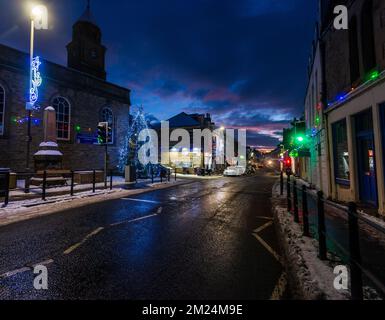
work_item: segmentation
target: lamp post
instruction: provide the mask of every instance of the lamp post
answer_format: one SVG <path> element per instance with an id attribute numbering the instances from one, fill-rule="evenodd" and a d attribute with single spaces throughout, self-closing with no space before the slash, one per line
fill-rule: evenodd
<path id="1" fill-rule="evenodd" d="M 42 5 L 37 5 L 32 8 L 30 16 L 31 27 L 30 32 L 30 62 L 29 66 L 30 70 L 29 87 L 29 100 L 26 104 L 27 116 L 27 145 L 26 164 L 26 168 L 27 172 L 30 172 L 30 153 L 32 138 L 31 133 L 32 111 L 33 110 L 38 97 L 37 89 L 41 83 L 41 79 L 40 74 L 38 70 L 40 63 L 39 57 L 34 58 L 34 41 L 35 29 L 40 30 L 44 29 L 48 29 L 48 15 L 47 8 Z M 29 183 L 30 177 L 27 177 L 26 182 L 26 192 L 29 192 Z"/>

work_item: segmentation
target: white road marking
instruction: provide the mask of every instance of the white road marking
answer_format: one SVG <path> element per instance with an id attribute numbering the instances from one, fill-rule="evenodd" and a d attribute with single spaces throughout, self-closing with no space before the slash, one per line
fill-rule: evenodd
<path id="1" fill-rule="evenodd" d="M 287 285 L 287 276 L 285 272 L 283 272 L 278 280 L 278 281 L 275 287 L 271 296 L 270 300 L 281 300 L 282 297 L 286 289 Z"/>
<path id="2" fill-rule="evenodd" d="M 94 236 L 104 229 L 103 227 L 100 227 L 96 229 L 83 238 L 82 241 L 79 242 L 69 248 L 62 253 L 65 255 L 67 255 L 71 253 L 83 244 L 92 237 Z"/>
<path id="3" fill-rule="evenodd" d="M 255 217 L 258 219 L 268 220 L 272 221 L 275 219 L 271 217 L 260 216 Z"/>
<path id="4" fill-rule="evenodd" d="M 278 262 L 282 264 L 281 258 L 280 257 L 266 242 L 260 237 L 257 234 L 253 233 L 253 236 L 264 246 L 266 250 L 270 252 Z"/>
<path id="5" fill-rule="evenodd" d="M 161 202 L 152 200 L 141 199 L 127 198 L 122 198 L 121 200 L 132 201 L 139 202 L 150 203 L 157 204 Z"/>
<path id="6" fill-rule="evenodd" d="M 110 227 L 116 226 L 129 223 L 135 222 L 146 219 L 147 219 L 158 215 L 156 214 L 152 214 L 150 215 L 149 215 L 142 217 L 130 220 L 121 221 L 116 223 L 110 224 Z"/>
<path id="7" fill-rule="evenodd" d="M 43 265 L 46 266 L 53 263 L 55 261 L 51 259 L 49 259 L 38 263 L 33 264 L 32 267 L 33 268 L 39 265 Z"/>
<path id="8" fill-rule="evenodd" d="M 262 231 L 272 225 L 273 223 L 274 222 L 270 221 L 269 222 L 258 228 L 253 231 L 253 233 L 258 233 Z"/>
<path id="9" fill-rule="evenodd" d="M 162 207 L 159 207 L 157 211 L 157 214 L 161 214 L 163 209 Z"/>
<path id="10" fill-rule="evenodd" d="M 29 271 L 32 271 L 36 266 L 41 265 L 48 265 L 54 262 L 54 260 L 50 259 L 37 263 L 35 263 L 30 266 L 28 266 L 17 269 L 10 271 L 7 272 L 1 275 L 0 274 L 0 279 L 3 279 L 11 277 L 15 275 Z"/>
<path id="11" fill-rule="evenodd" d="M 14 276 L 15 275 L 26 272 L 26 271 L 30 271 L 32 269 L 29 267 L 24 267 L 22 268 L 21 268 L 11 271 L 5 273 L 1 275 L 0 274 L 0 279 L 2 279 Z"/>
<path id="12" fill-rule="evenodd" d="M 269 222 L 254 230 L 252 234 L 265 248 L 265 249 L 271 253 L 278 262 L 282 264 L 282 261 L 280 257 L 271 247 L 271 246 L 266 243 L 258 234 L 258 233 L 271 226 L 272 224 L 273 226 L 273 221 L 269 221 Z"/>

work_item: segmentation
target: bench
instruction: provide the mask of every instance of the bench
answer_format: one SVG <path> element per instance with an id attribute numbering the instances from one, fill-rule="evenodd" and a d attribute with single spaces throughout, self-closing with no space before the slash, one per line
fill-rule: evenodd
<path id="1" fill-rule="evenodd" d="M 78 171 L 74 173 L 74 182 L 77 184 L 92 184 L 93 182 L 93 171 Z M 100 183 L 104 182 L 104 172 L 102 171 L 95 171 L 95 181 L 96 183 Z"/>
<path id="2" fill-rule="evenodd" d="M 71 171 L 69 170 L 61 170 L 63 169 L 56 170 L 52 169 L 54 170 L 46 170 L 46 185 L 49 186 L 63 186 L 67 185 L 67 178 L 71 175 Z M 31 185 L 39 186 L 43 184 L 44 178 L 44 172 L 43 170 L 39 170 L 34 177 L 30 180 Z"/>

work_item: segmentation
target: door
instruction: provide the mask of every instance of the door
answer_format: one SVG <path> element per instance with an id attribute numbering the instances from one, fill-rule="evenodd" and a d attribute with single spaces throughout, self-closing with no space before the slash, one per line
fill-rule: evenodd
<path id="1" fill-rule="evenodd" d="M 377 187 L 376 174 L 375 155 L 373 134 L 365 134 L 357 136 L 357 146 L 358 168 L 359 187 L 360 193 L 360 201 L 365 204 L 371 205 L 377 207 L 378 203 Z"/>

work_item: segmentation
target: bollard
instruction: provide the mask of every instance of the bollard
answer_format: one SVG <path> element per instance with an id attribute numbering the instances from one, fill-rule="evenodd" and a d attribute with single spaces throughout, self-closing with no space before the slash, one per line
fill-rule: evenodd
<path id="1" fill-rule="evenodd" d="M 293 181 L 293 193 L 294 211 L 294 221 L 297 223 L 299 223 L 298 203 L 298 196 L 297 191 L 298 193 L 297 187 L 297 183 L 295 178 Z"/>
<path id="2" fill-rule="evenodd" d="M 362 285 L 363 287 L 362 275 L 360 267 L 361 261 L 360 247 L 359 238 L 359 229 L 357 211 L 357 205 L 352 202 L 349 205 L 348 215 L 349 225 L 349 252 L 350 254 L 349 263 L 351 275 L 351 296 L 352 300 L 363 300 L 363 292 Z"/>
<path id="3" fill-rule="evenodd" d="M 93 190 L 92 188 L 94 194 L 96 191 L 96 170 L 93 170 Z"/>
<path id="4" fill-rule="evenodd" d="M 160 180 L 162 184 L 163 182 L 163 174 L 164 173 L 160 172 Z"/>
<path id="5" fill-rule="evenodd" d="M 26 175 L 24 189 L 24 193 L 28 194 L 29 192 L 30 194 L 30 173 L 27 173 Z"/>
<path id="6" fill-rule="evenodd" d="M 154 174 L 152 166 L 151 168 L 151 176 L 152 184 L 154 184 Z"/>
<path id="7" fill-rule="evenodd" d="M 6 184 L 5 197 L 4 202 L 4 206 L 7 206 L 9 202 L 9 197 L 10 191 L 9 187 L 10 181 L 10 172 L 9 170 L 6 174 L 6 178 L 5 182 Z"/>
<path id="8" fill-rule="evenodd" d="M 43 173 L 43 178 L 42 193 L 42 200 L 45 201 L 46 199 L 46 188 L 47 176 L 47 172 L 45 169 Z"/>
<path id="9" fill-rule="evenodd" d="M 175 167 L 175 181 L 177 181 L 177 172 Z"/>
<path id="10" fill-rule="evenodd" d="M 10 189 L 9 191 L 10 177 L 10 170 L 8 169 L 6 170 L 1 170 L 0 174 L 4 174 L 5 180 L 5 189 L 0 191 L 3 192 L 4 196 L 4 206 L 2 207 L 6 207 L 9 203 L 9 197 Z"/>
<path id="11" fill-rule="evenodd" d="M 283 171 L 281 171 L 280 176 L 280 193 L 281 197 L 283 195 L 284 187 L 284 182 Z"/>
<path id="12" fill-rule="evenodd" d="M 291 211 L 291 194 L 290 179 L 290 175 L 287 175 L 287 188 L 286 186 L 287 192 L 287 209 L 290 214 Z"/>
<path id="13" fill-rule="evenodd" d="M 171 177 L 171 170 L 168 170 L 168 181 L 169 183 L 171 179 L 170 175 Z"/>
<path id="14" fill-rule="evenodd" d="M 303 235 L 307 237 L 310 237 L 309 224 L 309 219 L 308 214 L 309 214 L 308 210 L 307 193 L 307 189 L 305 185 L 303 185 L 302 188 L 302 202 L 303 220 Z"/>
<path id="15" fill-rule="evenodd" d="M 322 260 L 326 260 L 327 258 L 326 234 L 325 215 L 324 208 L 323 193 L 324 192 L 320 191 L 317 194 L 317 206 L 318 222 L 318 226 L 319 248 L 319 258 Z"/>
<path id="16" fill-rule="evenodd" d="M 110 190 L 114 189 L 113 188 L 113 172 L 111 169 L 110 176 Z"/>
<path id="17" fill-rule="evenodd" d="M 70 191 L 71 189 L 70 194 L 72 196 L 74 196 L 74 172 L 72 169 L 71 174 L 71 187 Z"/>

